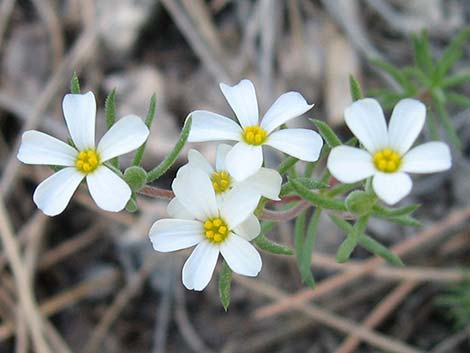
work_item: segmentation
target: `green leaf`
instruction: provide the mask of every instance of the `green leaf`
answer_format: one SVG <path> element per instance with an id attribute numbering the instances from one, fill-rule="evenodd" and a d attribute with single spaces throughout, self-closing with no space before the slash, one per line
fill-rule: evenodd
<path id="1" fill-rule="evenodd" d="M 113 126 L 116 120 L 116 116 L 115 97 L 116 91 L 114 88 L 108 95 L 105 101 L 105 109 L 106 125 L 108 130 Z M 116 157 L 111 160 L 111 163 L 114 167 L 119 168 L 119 159 L 120 158 Z"/>
<path id="2" fill-rule="evenodd" d="M 131 197 L 127 203 L 125 207 L 126 211 L 132 213 L 136 212 L 138 209 L 137 200 L 136 202 L 136 197 L 135 193 L 132 193 Z"/>
<path id="3" fill-rule="evenodd" d="M 307 211 L 302 211 L 297 217 L 295 221 L 294 232 L 294 239 L 295 253 L 298 266 L 300 272 L 300 268 L 302 263 L 302 256 L 303 250 L 302 252 L 304 242 L 305 234 L 306 212 Z"/>
<path id="4" fill-rule="evenodd" d="M 132 166 L 128 168 L 127 168 L 124 173 L 124 178 L 127 183 L 128 183 L 132 190 L 132 191 L 136 192 L 142 188 L 146 183 L 147 179 L 147 175 L 146 171 L 142 168 L 138 166 Z"/>
<path id="5" fill-rule="evenodd" d="M 347 208 L 352 214 L 360 216 L 368 214 L 375 204 L 377 200 L 376 196 L 360 190 L 357 190 L 350 193 L 346 198 L 345 203 Z"/>
<path id="6" fill-rule="evenodd" d="M 298 161 L 298 159 L 293 157 L 287 157 L 287 158 L 283 160 L 280 164 L 277 169 L 279 173 L 279 174 L 283 175 L 287 173 Z"/>
<path id="7" fill-rule="evenodd" d="M 434 66 L 429 47 L 429 41 L 428 36 L 426 31 L 421 32 L 421 36 L 415 35 L 412 36 L 412 40 L 414 45 L 415 56 L 415 60 L 418 67 L 425 73 L 429 76 L 433 71 Z"/>
<path id="8" fill-rule="evenodd" d="M 350 93 L 353 101 L 355 101 L 363 98 L 363 95 L 361 87 L 359 83 L 352 74 L 349 75 Z"/>
<path id="9" fill-rule="evenodd" d="M 405 75 L 398 69 L 386 62 L 378 59 L 370 59 L 371 63 L 386 72 L 393 78 L 397 81 L 403 89 L 408 90 L 412 87 L 411 83 Z"/>
<path id="10" fill-rule="evenodd" d="M 390 217 L 397 216 L 408 215 L 412 213 L 422 206 L 418 204 L 414 204 L 407 206 L 399 208 L 392 208 L 384 207 L 380 205 L 376 204 L 373 208 L 373 212 L 372 215 L 380 214 L 381 215 L 386 217 L 386 216 Z"/>
<path id="11" fill-rule="evenodd" d="M 435 105 L 438 115 L 450 141 L 455 148 L 461 150 L 462 146 L 461 142 L 457 134 L 454 126 L 452 122 L 449 117 L 443 101 L 436 92 L 432 92 L 433 101 Z"/>
<path id="12" fill-rule="evenodd" d="M 420 69 L 416 67 L 406 67 L 401 71 L 406 74 L 417 79 L 421 85 L 422 84 L 425 88 L 426 87 L 430 88 L 433 84 L 432 80 Z"/>
<path id="13" fill-rule="evenodd" d="M 361 186 L 362 182 L 356 182 L 358 183 L 346 184 L 340 184 L 336 185 L 332 188 L 326 193 L 326 196 L 333 197 L 346 193 L 360 186 Z"/>
<path id="14" fill-rule="evenodd" d="M 221 270 L 219 276 L 218 291 L 219 289 L 219 297 L 225 311 L 227 311 L 230 304 L 231 294 L 231 289 L 232 271 L 225 261 L 223 261 Z"/>
<path id="15" fill-rule="evenodd" d="M 192 121 L 191 115 L 186 121 L 182 131 L 178 140 L 173 149 L 165 158 L 160 164 L 150 171 L 148 172 L 147 183 L 154 181 L 160 177 L 173 165 L 177 158 L 187 141 L 191 127 Z"/>
<path id="16" fill-rule="evenodd" d="M 116 110 L 115 99 L 116 91 L 114 88 L 108 95 L 105 101 L 105 109 L 106 125 L 108 130 L 113 126 L 116 120 Z"/>
<path id="17" fill-rule="evenodd" d="M 446 98 L 449 102 L 454 103 L 454 104 L 464 108 L 470 108 L 470 97 L 456 93 L 451 92 L 447 92 L 449 93 L 446 93 Z"/>
<path id="18" fill-rule="evenodd" d="M 314 205 L 318 207 L 340 211 L 348 211 L 343 201 L 334 199 L 320 195 L 316 193 L 311 191 L 299 182 L 294 179 L 288 180 L 297 194 Z"/>
<path id="19" fill-rule="evenodd" d="M 395 266 L 402 266 L 404 265 L 402 261 L 398 256 L 394 254 L 384 246 L 372 238 L 365 234 L 361 234 L 358 241 L 359 245 L 377 256 L 381 257 L 389 263 Z M 331 220 L 346 234 L 352 231 L 353 226 L 346 221 L 341 218 L 334 215 L 330 215 Z"/>
<path id="20" fill-rule="evenodd" d="M 315 281 L 311 269 L 311 263 L 312 255 L 318 231 L 318 226 L 320 218 L 321 213 L 321 209 L 316 208 L 310 220 L 309 224 L 307 228 L 307 234 L 304 241 L 303 246 L 301 258 L 300 269 L 301 278 L 303 283 L 312 288 L 315 286 Z"/>
<path id="21" fill-rule="evenodd" d="M 296 180 L 307 188 L 311 190 L 323 190 L 329 187 L 329 185 L 325 182 L 321 180 L 318 180 L 307 177 L 298 177 L 296 178 L 292 178 L 292 180 Z M 293 192 L 294 188 L 292 186 L 288 181 L 287 183 L 283 184 L 281 188 L 280 195 L 281 197 Z"/>
<path id="22" fill-rule="evenodd" d="M 80 85 L 78 77 L 76 73 L 77 72 L 74 72 L 72 77 L 70 87 L 72 95 L 73 94 L 80 94 Z"/>
<path id="23" fill-rule="evenodd" d="M 341 141 L 331 128 L 325 123 L 319 120 L 313 119 L 309 119 L 317 128 L 323 138 L 331 148 L 341 145 Z"/>
<path id="24" fill-rule="evenodd" d="M 461 47 L 462 47 L 464 42 L 470 37 L 470 27 L 467 27 L 454 38 L 448 46 L 441 57 L 437 64 L 437 67 L 435 72 L 435 76 L 437 80 L 442 80 L 447 73 L 450 69 L 459 59 L 462 55 Z"/>
<path id="25" fill-rule="evenodd" d="M 445 88 L 454 86 L 462 84 L 468 82 L 470 82 L 470 72 L 464 72 L 466 73 L 461 73 L 448 77 L 444 79 L 441 85 L 442 88 Z"/>
<path id="26" fill-rule="evenodd" d="M 416 227 L 420 227 L 422 226 L 421 222 L 414 218 L 410 216 L 406 215 L 402 216 L 398 216 L 386 218 L 388 220 L 394 223 L 395 223 L 408 226 Z"/>
<path id="27" fill-rule="evenodd" d="M 155 117 L 156 105 L 156 94 L 154 93 L 151 98 L 149 105 L 148 112 L 145 120 L 145 124 L 150 131 L 150 129 Z M 132 165 L 137 166 L 141 163 L 145 149 L 147 141 L 146 141 L 138 148 L 135 154 Z"/>
<path id="28" fill-rule="evenodd" d="M 262 233 L 254 239 L 253 242 L 257 247 L 265 251 L 278 255 L 292 255 L 295 253 L 292 249 L 285 246 L 279 244 L 270 240 Z"/>
<path id="29" fill-rule="evenodd" d="M 347 261 L 355 248 L 357 244 L 367 225 L 368 220 L 369 216 L 365 215 L 359 217 L 352 229 L 348 232 L 347 237 L 340 246 L 338 250 L 336 255 L 336 259 L 339 263 L 343 263 Z"/>

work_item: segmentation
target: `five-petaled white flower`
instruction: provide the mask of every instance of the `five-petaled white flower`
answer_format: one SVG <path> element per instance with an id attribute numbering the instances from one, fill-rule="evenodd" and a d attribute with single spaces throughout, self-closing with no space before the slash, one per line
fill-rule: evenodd
<path id="1" fill-rule="evenodd" d="M 411 179 L 407 173 L 429 173 L 447 170 L 451 167 L 451 156 L 449 147 L 443 142 L 429 142 L 410 149 L 422 129 L 425 120 L 426 108 L 421 102 L 413 99 L 404 99 L 397 103 L 394 109 L 387 129 L 385 118 L 382 108 L 375 99 L 365 98 L 355 102 L 345 110 L 345 121 L 349 128 L 359 140 L 367 151 L 347 146 L 334 147 L 329 156 L 327 165 L 332 175 L 340 181 L 346 183 L 353 183 L 369 177 L 373 176 L 372 186 L 379 198 L 391 205 L 399 201 L 411 191 L 412 185 Z"/>
<path id="2" fill-rule="evenodd" d="M 228 192 L 221 202 L 217 202 L 215 192 L 211 181 L 208 175 L 200 169 L 191 168 L 190 172 L 184 173 L 173 181 L 172 188 L 178 200 L 187 211 L 186 217 L 179 219 L 163 219 L 156 221 L 150 230 L 149 236 L 155 250 L 163 252 L 169 252 L 187 248 L 197 245 L 183 267 L 182 276 L 185 288 L 201 291 L 206 287 L 210 280 L 220 252 L 233 272 L 247 276 L 256 276 L 261 269 L 262 263 L 259 253 L 249 241 L 255 238 L 260 233 L 260 225 L 257 219 L 252 214 L 256 206 L 253 202 L 249 201 L 239 192 Z"/>
<path id="3" fill-rule="evenodd" d="M 22 135 L 22 141 L 17 157 L 22 162 L 28 164 L 51 165 L 65 167 L 42 182 L 34 192 L 33 199 L 36 204 L 46 215 L 53 216 L 62 212 L 68 204 L 73 194 L 81 182 L 85 177 L 91 196 L 99 207 L 107 211 L 117 212 L 123 209 L 131 196 L 131 189 L 125 181 L 107 167 L 103 163 L 115 157 L 129 152 L 137 148 L 144 143 L 149 134 L 149 130 L 138 116 L 132 115 L 127 116 L 121 119 L 110 128 L 95 148 L 95 132 L 96 102 L 92 91 L 85 94 L 67 94 L 63 101 L 63 111 L 68 129 L 75 148 L 51 136 L 35 130 L 27 131 Z"/>
<path id="4" fill-rule="evenodd" d="M 192 119 L 192 125 L 188 141 L 195 142 L 222 140 L 238 141 L 232 150 L 228 153 L 226 161 L 227 170 L 236 180 L 242 180 L 257 172 L 262 165 L 263 161 L 262 145 L 267 145 L 299 159 L 306 161 L 314 161 L 318 159 L 323 142 L 319 134 L 311 130 L 294 128 L 273 131 L 286 122 L 307 112 L 314 105 L 309 105 L 299 92 L 289 92 L 280 96 L 266 113 L 260 122 L 255 88 L 250 80 L 243 80 L 235 86 L 231 86 L 221 83 L 220 88 L 240 123 L 239 125 L 231 119 L 218 114 L 207 111 L 195 111 L 191 113 Z"/>
<path id="5" fill-rule="evenodd" d="M 229 191 L 241 193 L 241 196 L 252 200 L 252 203 L 257 204 L 262 196 L 274 200 L 279 200 L 279 194 L 282 182 L 282 178 L 279 173 L 275 170 L 267 168 L 261 168 L 253 175 L 242 181 L 238 181 L 232 177 L 225 167 L 225 158 L 233 146 L 225 144 L 219 144 L 217 147 L 216 155 L 215 170 L 211 165 L 204 157 L 201 153 L 193 149 L 189 150 L 188 155 L 188 163 L 178 170 L 177 177 L 195 168 L 201 170 L 209 176 L 211 181 L 218 201 L 222 201 Z M 185 212 L 184 208 L 177 198 L 173 198 L 168 205 L 168 213 L 173 217 L 179 218 L 181 212 Z"/>

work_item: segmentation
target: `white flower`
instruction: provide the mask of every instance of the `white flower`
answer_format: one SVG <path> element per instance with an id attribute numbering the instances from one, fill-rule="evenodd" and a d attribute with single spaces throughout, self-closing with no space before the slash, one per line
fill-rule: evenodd
<path id="1" fill-rule="evenodd" d="M 280 96 L 266 113 L 259 123 L 257 99 L 254 86 L 250 80 L 243 80 L 235 86 L 231 86 L 221 83 L 220 88 L 240 123 L 239 125 L 231 119 L 218 114 L 206 111 L 195 111 L 191 113 L 192 119 L 192 125 L 188 141 L 195 142 L 222 140 L 229 140 L 238 141 L 232 150 L 228 153 L 226 163 L 228 172 L 237 180 L 242 180 L 257 172 L 262 165 L 263 161 L 262 145 L 267 145 L 299 159 L 306 161 L 317 161 L 323 142 L 321 138 L 316 132 L 306 129 L 284 129 L 277 131 L 273 131 L 286 122 L 301 115 L 312 108 L 298 92 L 289 92 Z"/>
<path id="2" fill-rule="evenodd" d="M 232 190 L 241 194 L 247 198 L 252 199 L 252 203 L 257 204 L 262 196 L 275 200 L 279 200 L 279 194 L 282 182 L 282 178 L 276 170 L 265 168 L 261 168 L 253 175 L 242 181 L 238 181 L 232 177 L 225 167 L 225 160 L 227 155 L 233 146 L 222 144 L 217 146 L 215 170 L 200 152 L 192 149 L 188 152 L 188 163 L 179 169 L 177 174 L 177 178 L 194 168 L 202 171 L 210 177 L 216 195 L 216 199 L 220 201 Z M 186 211 L 177 198 L 173 198 L 168 205 L 168 212 L 170 216 L 178 218 L 181 213 Z"/>
<path id="3" fill-rule="evenodd" d="M 221 202 L 217 203 L 214 189 L 209 177 L 205 172 L 193 168 L 190 173 L 184 173 L 173 181 L 172 188 L 177 198 L 187 211 L 187 216 L 180 219 L 161 219 L 154 223 L 148 234 L 155 250 L 163 252 L 169 252 L 187 248 L 197 245 L 183 267 L 182 275 L 185 288 L 202 291 L 210 281 L 220 252 L 233 272 L 247 276 L 256 276 L 261 269 L 262 263 L 261 258 L 258 252 L 249 241 L 255 238 L 260 232 L 260 225 L 257 219 L 252 214 L 256 205 L 247 203 L 240 193 L 230 191 Z"/>
<path id="4" fill-rule="evenodd" d="M 347 146 L 337 146 L 331 152 L 328 159 L 328 168 L 333 176 L 343 183 L 353 183 L 369 177 L 373 175 L 373 188 L 379 198 L 391 205 L 399 201 L 411 191 L 412 185 L 411 179 L 407 173 L 430 173 L 446 170 L 451 167 L 451 157 L 449 147 L 441 142 L 428 142 L 409 150 L 422 129 L 425 120 L 426 108 L 421 102 L 413 99 L 403 99 L 395 106 L 387 129 L 385 118 L 381 107 L 375 99 L 367 98 L 355 102 L 345 110 L 345 121 L 349 128 L 359 140 L 367 151 Z"/>
<path id="5" fill-rule="evenodd" d="M 149 130 L 138 116 L 130 115 L 121 119 L 110 128 L 95 148 L 95 132 L 96 102 L 92 91 L 85 94 L 67 94 L 63 101 L 63 109 L 66 122 L 70 135 L 76 148 L 42 132 L 31 130 L 24 133 L 17 157 L 22 162 L 28 164 L 51 165 L 65 167 L 46 179 L 36 189 L 33 196 L 34 203 L 47 215 L 53 216 L 62 212 L 68 204 L 73 194 L 81 182 L 85 177 L 91 196 L 99 207 L 107 211 L 117 212 L 123 209 L 131 196 L 131 190 L 126 182 L 102 163 L 133 150 L 144 143 L 148 136 Z"/>

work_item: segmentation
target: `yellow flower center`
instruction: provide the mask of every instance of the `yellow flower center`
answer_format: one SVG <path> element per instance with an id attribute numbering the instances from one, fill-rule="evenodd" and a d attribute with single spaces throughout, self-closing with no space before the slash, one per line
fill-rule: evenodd
<path id="1" fill-rule="evenodd" d="M 248 144 L 257 146 L 262 144 L 266 141 L 267 137 L 267 132 L 259 126 L 255 125 L 254 126 L 250 126 L 246 127 L 242 133 L 242 137 L 244 141 Z"/>
<path id="2" fill-rule="evenodd" d="M 95 150 L 91 149 L 86 149 L 88 150 L 84 150 L 80 151 L 77 157 L 75 164 L 76 168 L 81 172 L 87 174 L 93 172 L 99 165 L 99 163 L 100 159 L 98 154 Z"/>
<path id="3" fill-rule="evenodd" d="M 400 155 L 396 152 L 390 149 L 386 148 L 375 153 L 373 157 L 373 162 L 376 168 L 380 171 L 388 173 L 392 173 L 397 171 L 401 163 L 401 159 Z"/>
<path id="4" fill-rule="evenodd" d="M 211 176 L 211 180 L 216 194 L 220 194 L 223 193 L 231 186 L 232 182 L 231 178 L 228 172 L 224 171 L 219 171 L 221 172 L 214 172 Z"/>
<path id="5" fill-rule="evenodd" d="M 229 231 L 227 224 L 223 219 L 217 217 L 215 218 L 209 219 L 204 222 L 204 235 L 210 242 L 215 243 L 221 243 L 228 237 Z"/>

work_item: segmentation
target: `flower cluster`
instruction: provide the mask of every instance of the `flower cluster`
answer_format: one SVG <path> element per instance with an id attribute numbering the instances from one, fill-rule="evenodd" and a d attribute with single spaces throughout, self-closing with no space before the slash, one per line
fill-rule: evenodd
<path id="1" fill-rule="evenodd" d="M 323 142 L 320 136 L 314 131 L 305 129 L 286 129 L 274 131 L 286 122 L 308 111 L 311 107 L 298 92 L 290 92 L 280 96 L 259 123 L 258 104 L 253 84 L 247 80 L 243 80 L 233 87 L 221 83 L 220 88 L 240 123 L 236 124 L 232 119 L 207 111 L 196 111 L 191 113 L 192 125 L 188 141 L 195 142 L 218 140 L 232 140 L 237 142 L 233 147 L 222 143 L 217 148 L 215 170 L 196 149 L 188 152 L 188 164 L 180 168 L 172 185 L 176 197 L 168 204 L 168 213 L 174 219 L 163 219 L 156 222 L 150 231 L 150 238 L 155 250 L 164 252 L 177 250 L 198 244 L 183 268 L 183 283 L 188 289 L 201 290 L 205 288 L 213 273 L 219 252 L 233 272 L 247 276 L 256 276 L 261 268 L 261 259 L 257 251 L 249 242 L 260 234 L 260 223 L 253 213 L 259 202 L 261 197 L 278 201 L 282 180 L 280 174 L 275 170 L 262 167 L 263 161 L 262 145 L 268 145 L 305 161 L 314 161 L 318 159 Z"/>
<path id="2" fill-rule="evenodd" d="M 412 148 L 425 122 L 426 107 L 415 99 L 404 99 L 395 106 L 388 127 L 381 107 L 376 100 L 369 98 L 357 100 L 345 110 L 345 122 L 362 146 L 343 145 L 333 131 L 324 124 L 318 128 L 328 144 L 324 146 L 322 137 L 312 129 L 286 128 L 285 123 L 302 115 L 312 108 L 298 91 L 282 94 L 260 120 L 255 89 L 251 81 L 243 80 L 234 86 L 220 84 L 220 88 L 239 122 L 212 112 L 198 110 L 189 114 L 181 136 L 172 153 L 155 168 L 147 172 L 139 165 L 149 133 L 150 124 L 133 115 L 124 117 L 111 126 L 96 146 L 95 138 L 96 103 L 93 93 L 66 95 L 63 101 L 64 116 L 71 137 L 68 144 L 38 131 L 25 131 L 17 158 L 27 164 L 51 165 L 57 171 L 36 187 L 33 199 L 39 209 L 51 216 L 61 213 L 84 178 L 90 193 L 98 206 L 107 211 L 135 210 L 129 206 L 138 192 L 144 193 L 145 188 L 154 190 L 155 195 L 173 195 L 166 209 L 170 217 L 157 220 L 150 229 L 149 236 L 154 249 L 161 252 L 171 252 L 196 246 L 182 269 L 183 284 L 190 290 L 203 290 L 211 280 L 220 253 L 231 272 L 247 276 L 257 276 L 263 264 L 259 252 L 251 242 L 261 234 L 259 217 L 267 200 L 278 202 L 307 201 L 319 210 L 348 211 L 359 219 L 353 226 L 343 220 L 335 222 L 350 233 L 348 240 L 341 246 L 342 258 L 347 258 L 367 225 L 368 216 L 375 215 L 404 224 L 413 223 L 408 216 L 415 208 L 393 209 L 376 206 L 377 198 L 392 206 L 411 192 L 412 182 L 408 173 L 428 173 L 441 171 L 451 168 L 450 148 L 442 142 L 428 142 Z M 293 161 L 317 162 L 322 154 L 328 157 L 322 180 L 314 180 L 309 173 L 303 178 L 294 177 L 282 185 L 284 170 L 277 171 L 263 166 L 263 146 L 269 146 L 291 156 Z M 188 163 L 181 167 L 172 183 L 172 190 L 158 190 L 148 185 L 170 167 L 186 142 L 233 141 L 235 145 L 221 144 L 217 145 L 215 167 L 193 148 L 188 153 Z M 123 173 L 113 159 L 138 148 L 133 165 Z M 364 191 L 354 190 L 344 201 L 334 197 L 358 187 L 355 183 L 364 180 Z M 303 206 L 284 211 L 291 219 L 304 210 Z M 329 189 L 329 173 L 343 185 Z M 384 254 L 384 246 L 379 245 L 377 253 Z M 375 243 L 371 240 L 367 243 L 370 250 Z M 310 254 L 306 254 L 305 259 L 310 266 Z M 283 200 L 279 196 L 294 192 Z M 269 245 L 271 249 L 279 249 L 278 245 Z M 320 163 L 310 163 L 311 168 Z M 287 253 L 284 247 L 279 253 Z"/>

